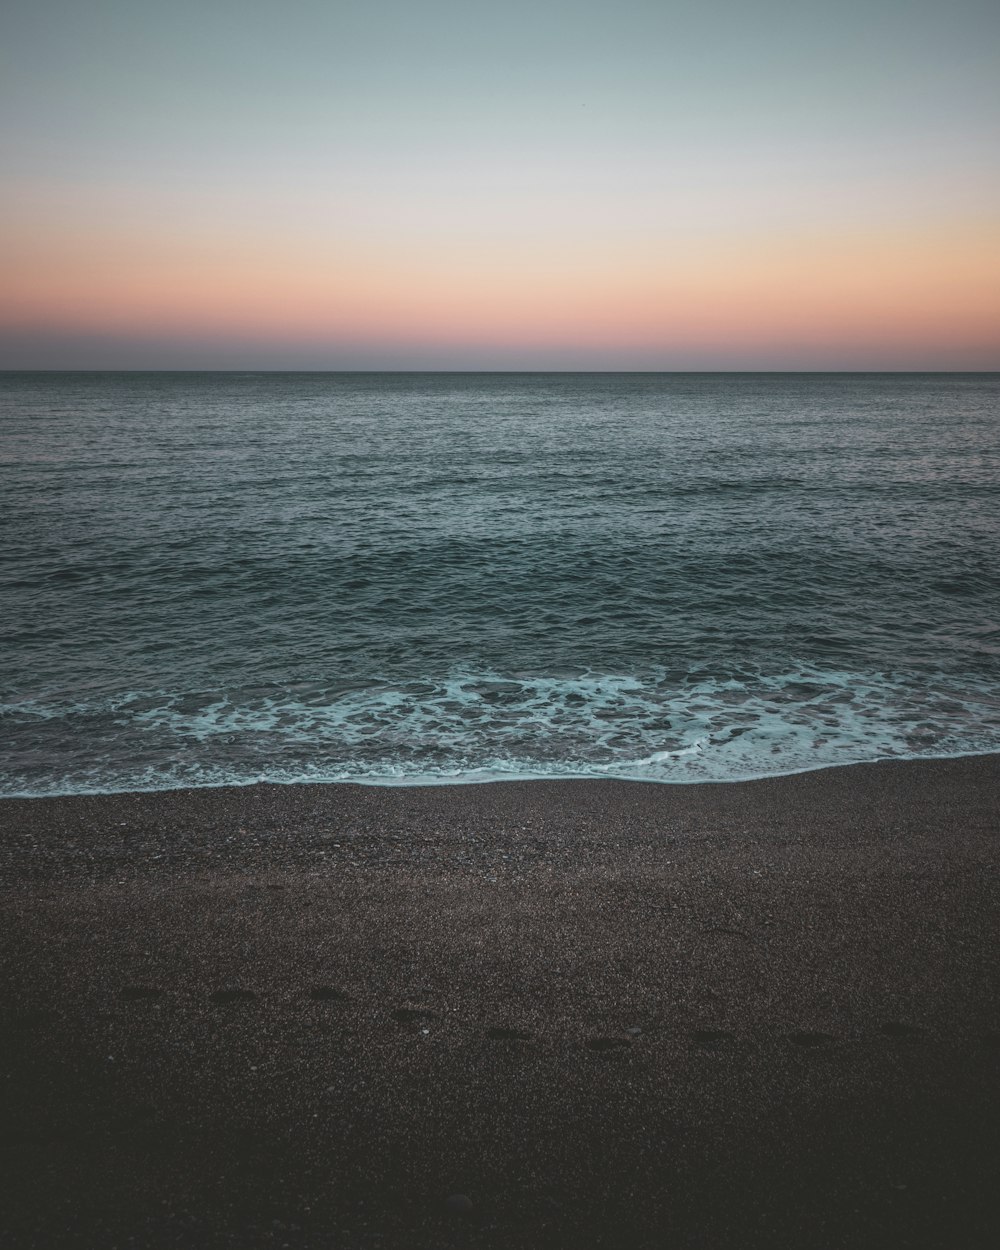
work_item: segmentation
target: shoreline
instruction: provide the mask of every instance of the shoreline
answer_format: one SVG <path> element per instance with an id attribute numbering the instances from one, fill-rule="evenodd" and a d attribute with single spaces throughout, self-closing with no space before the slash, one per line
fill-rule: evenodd
<path id="1" fill-rule="evenodd" d="M 915 846 L 949 848 L 958 836 L 991 837 L 1000 827 L 1000 753 L 929 760 L 892 760 L 819 769 L 748 781 L 678 784 L 593 778 L 405 786 L 375 786 L 349 782 L 277 783 L 0 799 L 0 884 L 36 875 L 42 859 L 63 875 L 81 871 L 88 858 L 107 859 L 130 871 L 171 873 L 184 863 L 194 872 L 205 868 L 204 851 L 216 867 L 306 867 L 347 861 L 360 850 L 366 867 L 401 862 L 409 832 L 415 832 L 414 853 L 436 846 L 442 866 L 456 847 L 472 857 L 491 853 L 499 844 L 530 845 L 534 856 L 570 867 L 614 860 L 622 852 L 624 832 L 636 847 L 659 848 L 676 841 L 737 838 L 751 834 L 754 845 L 788 840 L 817 851 L 880 843 L 901 836 Z"/>
<path id="2" fill-rule="evenodd" d="M 671 784 L 597 780 L 500 782 L 454 786 L 266 785 L 0 801 L 0 1074 L 8 1113 L 0 1122 L 0 1162 L 6 1178 L 0 1234 L 11 1247 L 271 1247 L 295 1250 L 648 1247 L 984 1250 L 1000 1236 L 1000 936 L 1000 755 L 845 766 L 741 783 Z"/>
<path id="3" fill-rule="evenodd" d="M 910 757 L 890 756 L 836 763 L 825 763 L 786 771 L 725 778 L 683 778 L 675 779 L 588 773 L 493 775 L 481 777 L 466 773 L 460 777 L 392 778 L 375 775 L 371 777 L 274 779 L 265 778 L 243 781 L 204 782 L 191 785 L 175 785 L 104 790 L 70 790 L 51 793 L 20 793 L 0 794 L 0 802 L 49 799 L 102 798 L 135 795 L 164 795 L 201 790 L 239 790 L 263 786 L 295 787 L 338 786 L 384 789 L 458 788 L 494 785 L 548 783 L 554 784 L 604 782 L 672 787 L 715 785 L 743 785 L 798 776 L 883 765 L 933 764 L 939 762 L 1000 756 L 1000 750 L 990 749 Z"/>

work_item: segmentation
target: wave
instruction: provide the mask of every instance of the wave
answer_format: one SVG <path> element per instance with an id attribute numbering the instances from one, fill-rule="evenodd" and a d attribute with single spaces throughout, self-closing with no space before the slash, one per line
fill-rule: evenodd
<path id="1" fill-rule="evenodd" d="M 935 758 L 1000 750 L 1000 698 L 994 688 L 971 676 L 856 672 L 802 665 L 773 671 L 747 669 L 725 673 L 652 669 L 634 675 L 599 673 L 536 675 L 462 670 L 422 679 L 220 691 L 123 691 L 105 698 L 21 698 L 0 705 L 7 749 L 0 794 L 22 797 L 274 782 L 357 782 L 371 784 L 467 783 L 511 779 L 600 777 L 673 783 L 736 781 L 889 758 Z"/>

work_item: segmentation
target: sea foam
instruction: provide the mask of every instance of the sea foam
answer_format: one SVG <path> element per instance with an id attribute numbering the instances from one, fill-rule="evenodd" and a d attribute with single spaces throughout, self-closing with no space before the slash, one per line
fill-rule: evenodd
<path id="1" fill-rule="evenodd" d="M 349 781 L 376 784 L 420 784 L 522 778 L 601 777 L 666 782 L 733 781 L 886 758 L 921 758 L 986 752 L 1000 747 L 1000 696 L 952 681 L 931 686 L 899 674 L 865 674 L 812 667 L 778 673 L 748 672 L 723 678 L 691 671 L 682 682 L 661 669 L 634 676 L 589 673 L 576 676 L 538 677 L 456 671 L 440 681 L 386 682 L 355 689 L 256 692 L 241 699 L 215 692 L 132 692 L 110 700 L 68 702 L 53 706 L 29 700 L 0 707 L 0 715 L 22 735 L 34 719 L 36 752 L 50 725 L 63 741 L 75 725 L 81 747 L 60 775 L 32 776 L 30 753 L 10 756 L 0 782 L 4 794 L 80 792 L 256 782 Z"/>

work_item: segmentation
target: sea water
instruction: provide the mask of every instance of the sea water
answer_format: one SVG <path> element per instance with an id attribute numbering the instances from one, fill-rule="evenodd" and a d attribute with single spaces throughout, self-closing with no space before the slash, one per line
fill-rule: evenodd
<path id="1" fill-rule="evenodd" d="M 35 795 L 270 781 L 434 782 L 537 777 L 619 777 L 671 782 L 725 781 L 877 759 L 944 756 L 1000 750 L 1000 375 L 7 373 L 0 381 L 0 794 Z"/>

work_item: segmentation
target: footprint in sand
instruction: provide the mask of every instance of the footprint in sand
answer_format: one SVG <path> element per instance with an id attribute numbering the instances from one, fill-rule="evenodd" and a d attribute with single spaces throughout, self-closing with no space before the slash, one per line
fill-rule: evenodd
<path id="1" fill-rule="evenodd" d="M 164 991 L 158 987 L 145 985 L 131 985 L 120 988 L 119 997 L 128 1001 L 151 1000 L 163 997 Z"/>
<path id="2" fill-rule="evenodd" d="M 796 1031 L 788 1035 L 788 1040 L 797 1046 L 804 1048 L 812 1048 L 827 1045 L 835 1039 L 829 1034 L 817 1031 Z"/>
<path id="3" fill-rule="evenodd" d="M 15 1032 L 28 1031 L 54 1023 L 58 1017 L 54 1011 L 45 1009 L 32 1009 L 21 1013 L 10 1016 L 3 1023 L 3 1027 Z"/>
<path id="4" fill-rule="evenodd" d="M 216 990 L 211 996 L 211 1001 L 218 1004 L 225 1004 L 254 1001 L 257 999 L 257 995 L 253 990 L 232 988 Z"/>
<path id="5" fill-rule="evenodd" d="M 733 1040 L 735 1035 L 731 1031 L 718 1029 L 703 1029 L 694 1031 L 691 1035 L 695 1044 L 704 1049 L 711 1050 L 717 1050 L 724 1044 Z"/>
<path id="6" fill-rule="evenodd" d="M 523 1030 L 505 1026 L 496 1026 L 489 1028 L 486 1032 L 486 1037 L 491 1040 L 500 1041 L 505 1041 L 522 1042 L 531 1040 L 531 1034 Z"/>
<path id="7" fill-rule="evenodd" d="M 896 1040 L 911 1041 L 916 1041 L 926 1036 L 926 1032 L 922 1027 L 894 1021 L 882 1023 L 881 1030 L 883 1034 Z"/>
<path id="8" fill-rule="evenodd" d="M 594 1037 L 586 1040 L 585 1045 L 596 1052 L 606 1054 L 629 1047 L 631 1042 L 627 1039 L 616 1037 Z"/>
<path id="9" fill-rule="evenodd" d="M 393 1019 L 402 1024 L 417 1024 L 440 1019 L 439 1013 L 430 1009 L 412 1008 L 399 1008 L 392 1013 Z"/>

